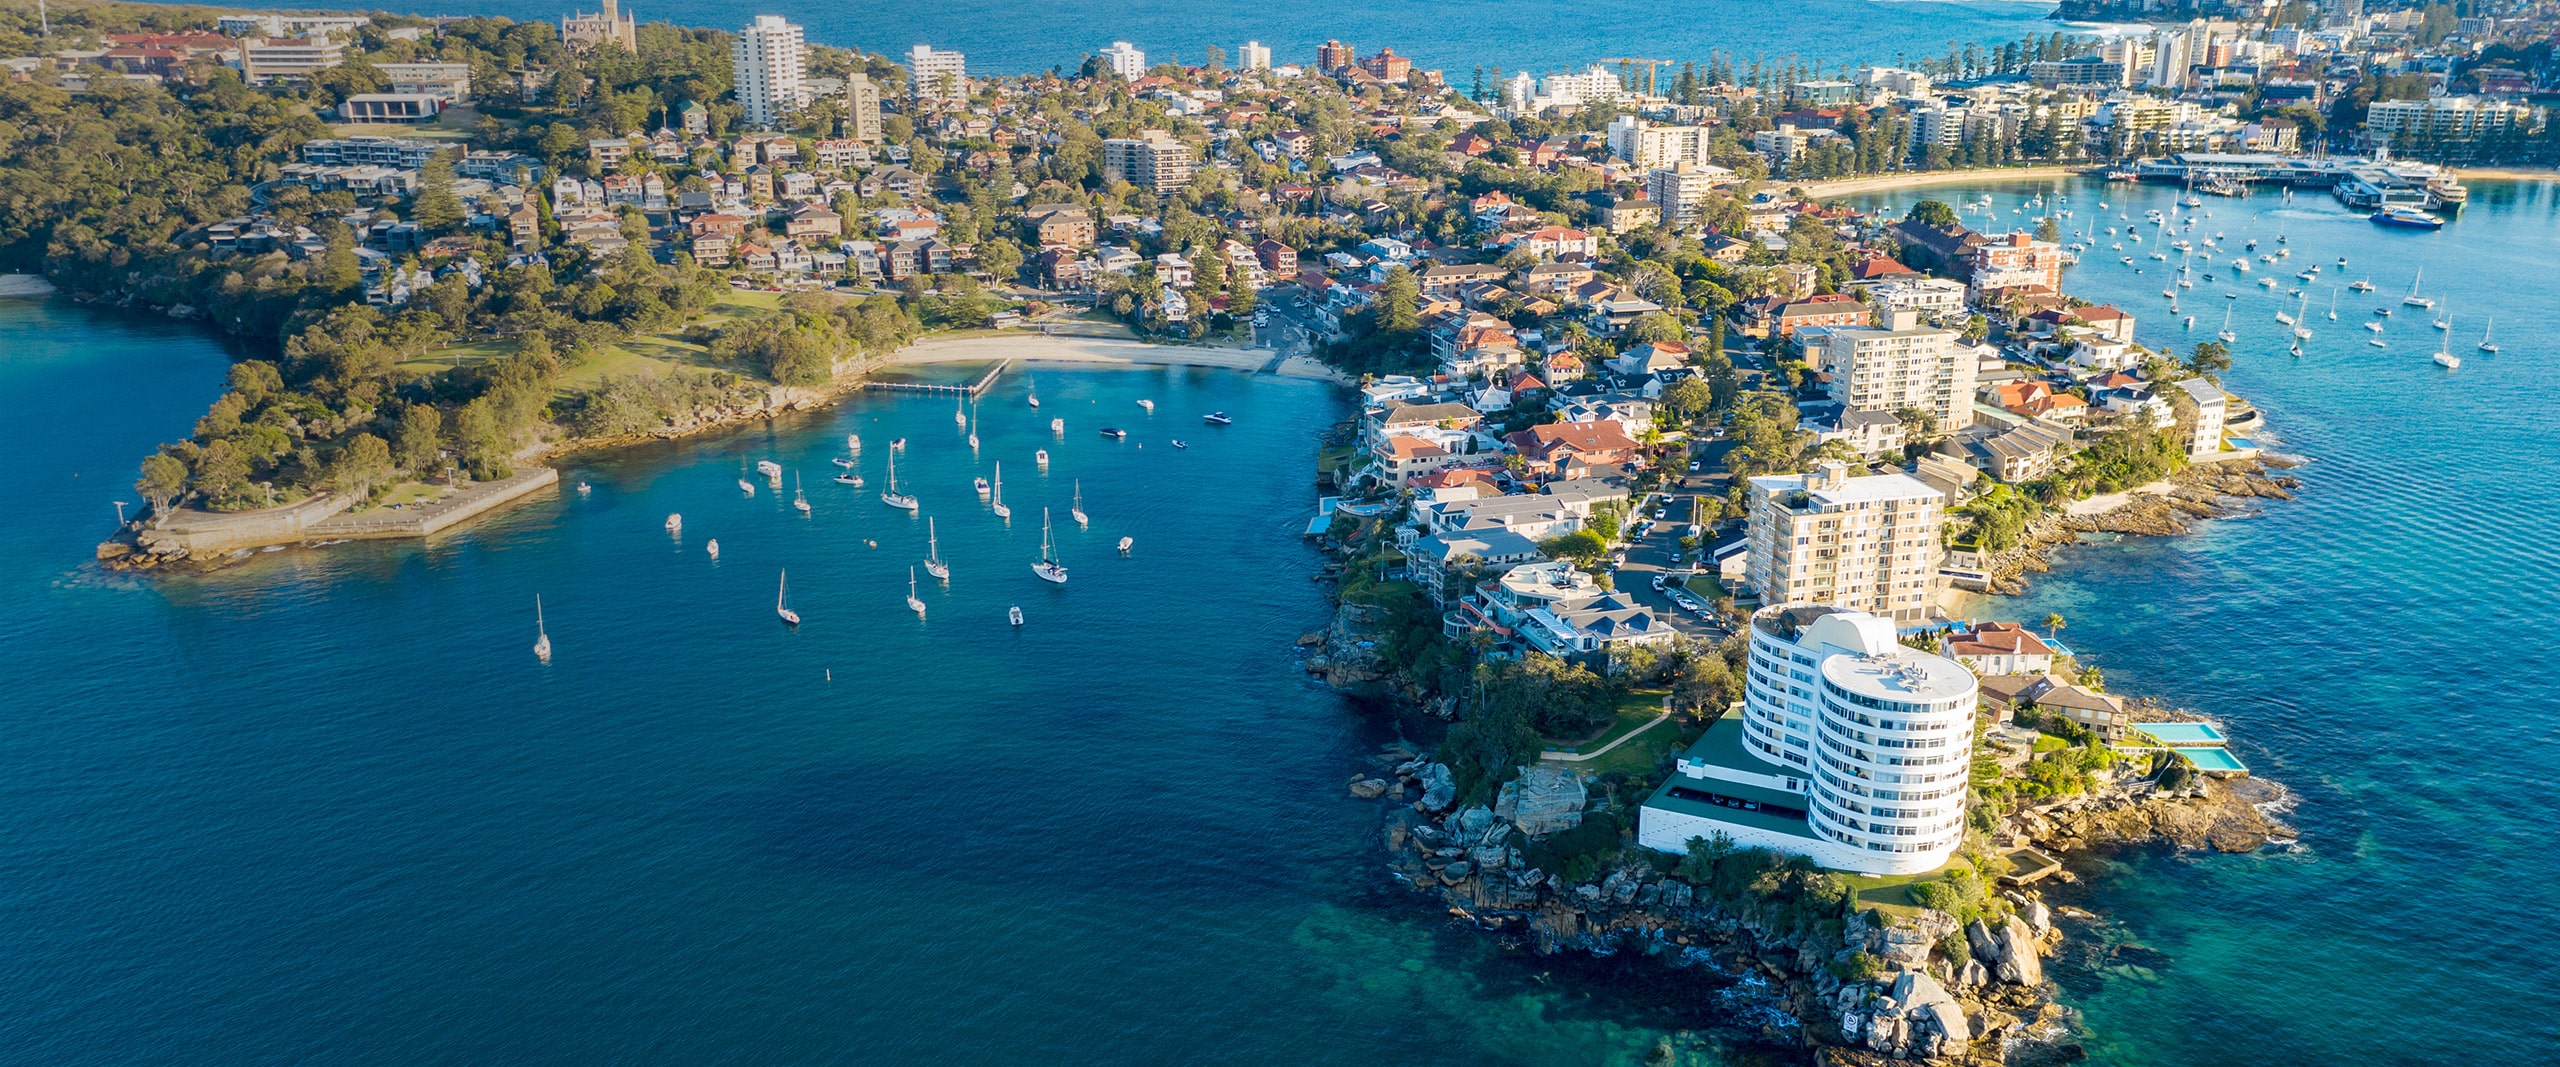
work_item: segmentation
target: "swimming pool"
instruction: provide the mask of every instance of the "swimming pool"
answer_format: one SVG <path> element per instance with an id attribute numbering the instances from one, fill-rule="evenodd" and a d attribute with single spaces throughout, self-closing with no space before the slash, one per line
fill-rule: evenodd
<path id="1" fill-rule="evenodd" d="M 2165 745 L 2175 747 L 2195 745 L 2219 746 L 2227 743 L 2227 737 L 2213 724 L 2201 722 L 2155 722 L 2138 724 L 2136 728 L 2142 733 Z"/>
<path id="2" fill-rule="evenodd" d="M 2248 773 L 2248 768 L 2224 748 L 2218 747 L 2181 748 L 2178 752 L 2192 762 L 2199 771 L 2223 773 Z"/>

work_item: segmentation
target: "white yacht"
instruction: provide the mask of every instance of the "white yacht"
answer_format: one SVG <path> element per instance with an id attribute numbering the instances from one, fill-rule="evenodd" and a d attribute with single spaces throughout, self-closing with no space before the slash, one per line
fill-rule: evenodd
<path id="1" fill-rule="evenodd" d="M 1031 567 L 1035 575 L 1046 581 L 1063 585 L 1068 579 L 1067 567 L 1056 556 L 1048 511 L 1044 509 L 1042 559 Z"/>

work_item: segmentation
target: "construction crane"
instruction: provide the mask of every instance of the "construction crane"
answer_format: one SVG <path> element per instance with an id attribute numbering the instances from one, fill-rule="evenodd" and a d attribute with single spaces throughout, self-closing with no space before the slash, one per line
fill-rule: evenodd
<path id="1" fill-rule="evenodd" d="M 1622 82 L 1627 77 L 1629 67 L 1639 64 L 1647 65 L 1647 97 L 1656 96 L 1656 79 L 1659 68 L 1663 66 L 1672 65 L 1677 61 L 1637 58 L 1611 58 L 1602 60 L 1603 63 L 1613 63 L 1619 65 Z"/>

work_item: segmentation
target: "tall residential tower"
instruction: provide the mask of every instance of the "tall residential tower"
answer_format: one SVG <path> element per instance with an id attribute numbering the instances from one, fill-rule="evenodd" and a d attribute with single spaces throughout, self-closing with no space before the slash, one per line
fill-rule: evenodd
<path id="1" fill-rule="evenodd" d="M 787 114 L 806 105 L 810 99 L 805 76 L 807 52 L 802 28 L 777 15 L 762 15 L 732 41 L 735 90 L 748 125 L 766 129 L 778 127 Z"/>

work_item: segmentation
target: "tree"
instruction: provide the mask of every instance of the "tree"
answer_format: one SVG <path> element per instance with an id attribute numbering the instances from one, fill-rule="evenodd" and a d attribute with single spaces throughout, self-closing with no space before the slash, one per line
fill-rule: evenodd
<path id="1" fill-rule="evenodd" d="M 431 473 L 436 466 L 442 443 L 442 417 L 439 409 L 427 404 L 412 404 L 402 409 L 393 432 L 395 459 L 399 466 L 421 475 Z"/>
<path id="2" fill-rule="evenodd" d="M 1383 280 L 1377 295 L 1376 323 L 1379 331 L 1391 333 L 1410 333 L 1419 329 L 1418 310 L 1419 295 L 1417 281 L 1406 267 L 1399 265 L 1390 269 Z"/>
<path id="3" fill-rule="evenodd" d="M 1686 339 L 1686 329 L 1678 319 L 1663 310 L 1643 314 L 1630 324 L 1626 332 L 1627 340 L 1631 343 L 1676 342 Z"/>
<path id="4" fill-rule="evenodd" d="M 1719 711 L 1731 702 L 1733 689 L 1731 672 L 1722 656 L 1710 652 L 1693 650 L 1684 656 L 1672 673 L 1670 683 L 1673 701 L 1693 712 Z"/>
<path id="5" fill-rule="evenodd" d="M 155 453 L 142 461 L 139 480 L 135 484 L 135 489 L 147 499 L 155 525 L 166 520 L 171 502 L 185 491 L 188 473 L 185 463 L 165 453 Z"/>
<path id="6" fill-rule="evenodd" d="M 340 488 L 361 498 L 369 496 L 373 487 L 389 477 L 393 470 L 391 449 L 383 439 L 371 433 L 360 433 L 347 442 L 332 468 L 332 481 Z"/>
<path id="7" fill-rule="evenodd" d="M 1585 570 L 1596 570 L 1608 551 L 1608 542 L 1599 534 L 1587 528 L 1541 541 L 1538 547 L 1542 553 L 1553 559 L 1570 559 Z"/>
<path id="8" fill-rule="evenodd" d="M 1694 420 L 1711 409 L 1714 403 L 1714 388 L 1701 377 L 1691 376 L 1682 379 L 1663 391 L 1661 398 L 1664 405 L 1677 417 L 1685 422 Z"/>
<path id="9" fill-rule="evenodd" d="M 1021 248 L 1009 238 L 994 238 L 981 243 L 976 247 L 977 265 L 999 285 L 1012 283 L 1023 262 Z"/>
<path id="10" fill-rule="evenodd" d="M 443 153 L 437 153 L 420 170 L 421 187 L 412 210 L 412 221 L 430 233 L 442 235 L 456 231 L 467 219 L 466 213 L 454 190 L 454 175 L 451 163 Z"/>
<path id="11" fill-rule="evenodd" d="M 1958 218 L 1953 208 L 1944 202 L 1933 199 L 1923 199 L 1913 205 L 1906 214 L 1906 221 L 1941 229 L 1951 228 L 1958 224 Z"/>
<path id="12" fill-rule="evenodd" d="M 2231 368 L 2232 362 L 2228 346 L 2217 340 L 2201 341 L 2192 348 L 2188 363 L 2192 372 L 2198 376 L 2217 377 Z"/>
<path id="13" fill-rule="evenodd" d="M 2058 633 L 2067 626 L 2067 621 L 2064 616 L 2059 613 L 2049 613 L 2042 622 L 2050 632 Z"/>
<path id="14" fill-rule="evenodd" d="M 495 407 L 487 397 L 470 401 L 458 413 L 455 426 L 455 438 L 459 458 L 474 478 L 485 480 L 504 478 L 512 474 L 508 441 Z"/>

